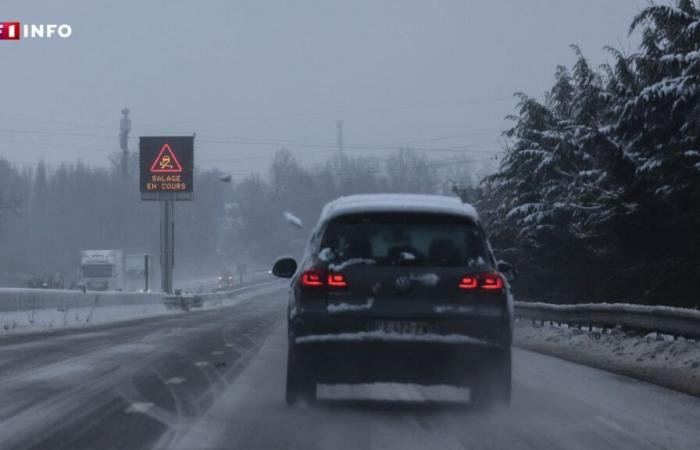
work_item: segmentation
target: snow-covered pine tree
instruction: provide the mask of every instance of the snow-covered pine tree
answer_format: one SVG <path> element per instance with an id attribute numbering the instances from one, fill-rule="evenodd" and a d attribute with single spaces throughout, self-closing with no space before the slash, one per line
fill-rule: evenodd
<path id="1" fill-rule="evenodd" d="M 533 267 L 548 280 L 546 289 L 524 278 L 527 294 L 547 297 L 547 289 L 570 292 L 581 286 L 592 286 L 586 294 L 610 298 L 623 295 L 630 301 L 683 304 L 696 304 L 695 293 L 700 286 L 700 149 L 700 5 L 690 0 L 677 0 L 671 5 L 650 5 L 634 18 L 630 31 L 641 31 L 642 43 L 637 52 L 629 56 L 610 48 L 615 63 L 594 71 L 575 46 L 577 60 L 572 69 L 557 67 L 554 85 L 541 102 L 520 93 L 513 127 L 504 134 L 508 138 L 507 153 L 497 173 L 486 178 L 479 191 L 488 197 L 477 202 L 488 206 L 494 198 L 502 199 L 498 207 L 486 211 L 494 231 L 494 243 L 519 264 L 524 274 Z"/>
<path id="2" fill-rule="evenodd" d="M 673 301 L 692 302 L 690 292 L 700 289 L 700 270 L 697 265 L 700 255 L 700 4 L 696 4 L 691 0 L 679 0 L 670 5 L 651 5 L 634 18 L 629 32 L 641 31 L 642 43 L 638 52 L 626 57 L 617 52 L 615 69 L 609 87 L 615 103 L 612 113 L 615 118 L 610 138 L 622 144 L 622 151 L 631 168 L 625 204 L 631 206 L 631 212 L 620 223 L 620 234 L 626 250 L 635 261 L 630 263 L 638 273 L 641 294 Z M 645 276 L 654 272 L 654 277 Z"/>

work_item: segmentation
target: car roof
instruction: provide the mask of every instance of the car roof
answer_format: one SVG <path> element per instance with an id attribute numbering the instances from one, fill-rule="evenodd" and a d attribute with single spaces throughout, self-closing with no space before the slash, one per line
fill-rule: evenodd
<path id="1" fill-rule="evenodd" d="M 400 212 L 446 214 L 465 217 L 475 222 L 479 221 L 478 214 L 472 205 L 462 202 L 459 198 L 455 197 L 436 195 L 408 194 L 365 194 L 341 197 L 327 204 L 321 214 L 320 223 L 326 222 L 338 216 L 357 213 L 374 212 Z"/>

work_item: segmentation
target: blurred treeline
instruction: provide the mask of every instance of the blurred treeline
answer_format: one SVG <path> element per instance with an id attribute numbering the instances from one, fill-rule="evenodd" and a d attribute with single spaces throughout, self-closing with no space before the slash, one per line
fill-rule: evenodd
<path id="1" fill-rule="evenodd" d="M 288 150 L 279 150 L 264 174 L 231 181 L 227 174 L 215 171 L 195 173 L 194 200 L 177 202 L 175 207 L 176 275 L 178 279 L 213 276 L 223 269 L 236 270 L 236 263 L 245 263 L 250 268 L 266 266 L 279 254 L 299 254 L 309 229 L 317 219 L 323 204 L 341 195 L 372 192 L 448 192 L 453 185 L 471 185 L 475 178 L 470 159 L 459 157 L 435 162 L 410 149 L 400 149 L 383 158 L 331 157 L 327 163 L 303 168 Z M 132 159 L 126 180 L 115 165 L 113 169 L 89 167 L 81 163 L 48 166 L 42 162 L 31 168 L 20 168 L 0 159 L 0 285 L 22 285 L 29 277 L 62 275 L 67 285 L 75 276 L 81 249 L 122 249 L 126 253 L 150 253 L 154 277 L 159 274 L 159 207 L 157 202 L 141 202 L 138 190 L 136 158 Z M 300 216 L 306 226 L 300 230 L 284 220 L 285 211 Z"/>
<path id="2" fill-rule="evenodd" d="M 442 193 L 451 194 L 451 188 L 456 185 L 474 185 L 479 174 L 484 171 L 483 160 L 460 157 L 439 160 L 429 159 L 419 152 L 404 147 L 384 158 L 336 156 L 330 158 L 326 163 L 308 167 L 301 166 L 289 150 L 281 150 L 275 156 L 266 176 L 250 176 L 235 184 L 233 191 L 236 221 L 229 241 L 231 253 L 238 249 L 243 249 L 254 259 L 269 261 L 280 255 L 289 254 L 300 256 L 311 229 L 315 225 L 324 204 L 343 195 L 370 193 L 422 193 L 427 194 Z M 299 229 L 286 222 L 283 212 L 290 212 L 302 220 L 304 227 Z"/>
<path id="3" fill-rule="evenodd" d="M 0 282 L 4 285 L 23 285 L 29 277 L 63 276 L 67 286 L 75 277 L 82 249 L 122 249 L 126 253 L 149 253 L 152 258 L 152 273 L 157 276 L 160 244 L 159 225 L 159 210 L 157 202 L 141 202 L 138 190 L 136 161 L 133 157 L 128 178 L 124 179 L 119 170 L 89 167 L 81 163 L 48 166 L 42 162 L 31 168 L 14 166 L 0 158 Z M 176 271 L 189 276 L 208 274 L 216 263 L 218 241 L 225 191 L 216 173 L 199 173 L 195 178 L 196 202 L 178 202 L 176 206 Z"/>

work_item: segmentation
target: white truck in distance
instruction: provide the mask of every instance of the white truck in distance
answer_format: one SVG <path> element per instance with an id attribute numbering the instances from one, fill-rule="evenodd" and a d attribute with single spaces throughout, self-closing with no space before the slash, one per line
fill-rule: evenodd
<path id="1" fill-rule="evenodd" d="M 124 286 L 124 275 L 125 271 L 123 254 L 121 250 L 107 249 L 109 250 L 83 250 L 81 253 L 81 261 L 80 272 L 82 283 L 87 290 L 101 291 L 112 290 L 123 290 Z"/>

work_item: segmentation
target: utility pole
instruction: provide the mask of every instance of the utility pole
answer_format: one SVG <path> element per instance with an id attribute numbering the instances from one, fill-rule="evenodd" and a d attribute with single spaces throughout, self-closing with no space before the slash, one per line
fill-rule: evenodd
<path id="1" fill-rule="evenodd" d="M 127 179 L 128 157 L 128 136 L 131 129 L 131 121 L 129 117 L 130 112 L 128 108 L 123 108 L 121 112 L 122 116 L 120 123 L 120 129 L 119 140 L 121 151 L 122 149 L 121 165 L 120 170 L 121 168 L 122 175 L 125 180 Z"/>
<path id="2" fill-rule="evenodd" d="M 342 158 L 343 156 L 344 143 L 343 142 L 343 120 L 337 120 L 336 125 L 337 123 L 337 145 L 340 157 Z"/>

